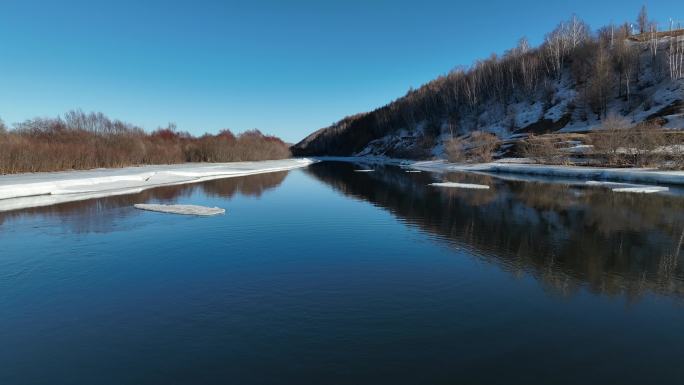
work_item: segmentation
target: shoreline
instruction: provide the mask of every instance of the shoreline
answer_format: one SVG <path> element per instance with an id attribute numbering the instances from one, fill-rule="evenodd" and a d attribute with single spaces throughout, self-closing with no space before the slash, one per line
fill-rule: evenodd
<path id="1" fill-rule="evenodd" d="M 577 166 L 547 165 L 535 164 L 495 162 L 475 164 L 455 164 L 443 162 L 416 162 L 409 167 L 424 171 L 451 171 L 474 172 L 493 174 L 512 174 L 558 178 L 567 178 L 590 181 L 591 180 L 642 183 L 666 184 L 673 185 L 684 185 L 684 171 L 665 171 L 648 168 L 608 168 Z"/>
<path id="2" fill-rule="evenodd" d="M 304 158 L 292 158 L 288 159 L 246 162 L 216 163 L 188 163 L 173 165 L 156 165 L 121 168 L 17 174 L 0 176 L 0 212 L 27 208 L 47 206 L 62 203 L 111 196 L 138 193 L 147 189 L 164 186 L 195 183 L 218 179 L 289 170 L 305 167 L 315 162 L 315 160 Z"/>
<path id="3" fill-rule="evenodd" d="M 512 158 L 486 163 L 461 164 L 455 163 L 450 163 L 444 160 L 419 161 L 380 157 L 313 157 L 321 161 L 338 161 L 355 162 L 363 164 L 379 164 L 394 165 L 421 171 L 432 172 L 468 172 L 475 173 L 521 175 L 554 178 L 566 178 L 576 180 L 592 180 L 643 183 L 651 183 L 675 185 L 684 185 L 684 171 L 666 171 L 649 168 L 608 168 L 577 166 L 547 165 L 524 163 L 518 159 Z"/>

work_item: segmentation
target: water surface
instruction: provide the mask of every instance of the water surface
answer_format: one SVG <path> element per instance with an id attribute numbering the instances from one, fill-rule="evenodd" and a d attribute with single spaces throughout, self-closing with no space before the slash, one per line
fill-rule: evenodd
<path id="1" fill-rule="evenodd" d="M 268 384 L 641 383 L 680 382 L 684 375 L 680 362 L 684 347 L 684 274 L 681 251 L 684 234 L 684 199 L 679 194 L 623 194 L 571 184 L 507 181 L 481 175 L 410 173 L 395 167 L 377 167 L 373 173 L 354 173 L 356 165 L 326 161 L 305 169 L 148 190 L 142 193 L 0 214 L 0 384 L 173 384 L 204 383 Z M 227 215 L 208 218 L 187 217 L 134 210 L 133 203 L 197 204 L 227 208 Z M 491 190 L 455 190 L 426 186 L 438 180 L 491 185 Z"/>

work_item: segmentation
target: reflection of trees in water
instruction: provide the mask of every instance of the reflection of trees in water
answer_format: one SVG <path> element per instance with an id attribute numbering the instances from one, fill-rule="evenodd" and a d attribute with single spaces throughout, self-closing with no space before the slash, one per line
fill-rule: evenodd
<path id="1" fill-rule="evenodd" d="M 229 198 L 239 193 L 248 196 L 260 197 L 266 191 L 274 188 L 280 185 L 285 179 L 288 174 L 288 171 L 265 173 L 257 174 L 244 177 L 219 179 L 202 184 L 202 188 L 206 194 L 220 197 Z"/>
<path id="2" fill-rule="evenodd" d="M 646 291 L 684 296 L 684 271 L 681 265 L 681 242 L 684 238 L 684 198 L 664 195 L 618 194 L 606 190 L 565 185 L 523 182 L 506 182 L 483 175 L 461 174 L 444 174 L 437 178 L 452 181 L 492 185 L 490 190 L 470 190 L 433 188 L 426 186 L 435 180 L 430 174 L 408 174 L 396 168 L 388 168 L 382 172 L 364 174 L 351 172 L 352 165 L 321 163 L 309 167 L 309 173 L 346 194 L 367 200 L 386 208 L 399 217 L 462 247 L 470 249 L 481 258 L 501 266 L 516 275 L 529 272 L 555 292 L 568 294 L 575 291 L 582 285 L 600 293 L 635 297 Z"/>
<path id="3" fill-rule="evenodd" d="M 130 209 L 135 203 L 156 202 L 170 204 L 177 202 L 179 198 L 188 197 L 198 190 L 203 191 L 209 195 L 226 198 L 232 198 L 237 194 L 259 197 L 266 191 L 280 185 L 287 176 L 288 171 L 277 172 L 214 180 L 196 184 L 166 186 L 145 190 L 139 193 L 72 202 L 43 207 L 32 208 L 7 212 L 0 212 L 0 227 L 7 221 L 23 217 L 37 215 L 60 220 L 62 226 L 68 226 L 76 233 L 99 232 L 109 232 L 114 230 L 118 218 L 137 212 Z"/>

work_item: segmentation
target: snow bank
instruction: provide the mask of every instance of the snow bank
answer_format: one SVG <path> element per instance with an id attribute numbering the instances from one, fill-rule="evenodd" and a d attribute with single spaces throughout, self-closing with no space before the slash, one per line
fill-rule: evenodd
<path id="1" fill-rule="evenodd" d="M 161 165 L 97 170 L 23 174 L 0 176 L 0 211 L 5 211 L 31 207 L 45 206 L 54 204 L 109 196 L 135 193 L 154 187 L 200 182 L 217 179 L 288 170 L 307 166 L 315 161 L 305 158 L 252 162 L 216 163 L 191 163 L 175 165 Z"/>
<path id="2" fill-rule="evenodd" d="M 445 182 L 443 183 L 433 183 L 429 184 L 430 186 L 441 187 L 455 188 L 468 189 L 489 189 L 490 187 L 486 185 L 472 184 L 459 183 L 449 182 Z"/>
<path id="3" fill-rule="evenodd" d="M 669 184 L 684 185 L 684 171 L 662 171 L 654 169 L 634 168 L 604 168 L 569 166 L 559 166 L 528 164 L 504 163 L 498 162 L 467 165 L 446 163 L 442 161 L 434 162 L 418 162 L 412 165 L 413 168 L 425 171 L 453 171 L 522 174 L 555 177 L 600 180 L 610 180 L 659 184 Z"/>
<path id="4" fill-rule="evenodd" d="M 209 207 L 193 205 L 176 205 L 154 204 L 135 204 L 134 207 L 141 210 L 185 215 L 206 216 L 211 216 L 225 213 L 225 209 L 214 207 Z"/>

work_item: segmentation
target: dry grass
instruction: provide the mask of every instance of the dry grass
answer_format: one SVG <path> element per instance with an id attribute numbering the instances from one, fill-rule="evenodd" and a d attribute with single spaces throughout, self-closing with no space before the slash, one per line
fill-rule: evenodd
<path id="1" fill-rule="evenodd" d="M 684 36 L 684 29 L 676 29 L 671 31 L 661 31 L 656 33 L 657 39 L 661 39 L 665 37 L 673 37 Z M 650 32 L 644 32 L 646 33 L 629 36 L 629 40 L 641 42 L 645 42 L 651 39 L 652 37 Z"/>
<path id="2" fill-rule="evenodd" d="M 591 163 L 599 166 L 620 167 L 652 167 L 672 169 L 684 169 L 684 135 L 678 132 L 665 130 L 656 123 L 651 122 L 634 125 L 628 120 L 619 116 L 612 115 L 605 118 L 600 129 L 587 135 L 581 134 L 550 134 L 539 136 L 530 136 L 518 144 L 521 155 L 532 159 L 539 163 L 546 164 L 570 164 L 571 153 L 563 147 L 569 140 L 593 145 L 593 149 L 582 153 L 577 153 L 572 157 L 583 157 Z"/>
<path id="3" fill-rule="evenodd" d="M 499 139 L 493 134 L 480 131 L 475 131 L 468 136 L 459 138 L 452 139 L 446 143 L 445 150 L 449 161 L 454 163 L 473 162 L 492 162 L 494 150 L 499 146 Z"/>
<path id="4" fill-rule="evenodd" d="M 678 154 L 669 154 L 662 149 L 673 143 L 669 143 L 667 132 L 655 124 L 644 124 L 633 126 L 623 117 L 610 116 L 604 120 L 601 130 L 591 134 L 595 155 L 602 158 L 606 165 L 621 167 L 631 166 L 640 167 L 652 166 L 657 167 L 664 164 L 667 158 Z"/>
<path id="5" fill-rule="evenodd" d="M 72 111 L 63 118 L 30 120 L 17 125 L 13 130 L 7 131 L 0 124 L 0 173 L 5 174 L 25 172 L 59 171 L 63 170 L 124 167 L 147 164 L 168 164 L 188 162 L 218 162 L 245 161 L 288 158 L 290 154 L 288 146 L 278 138 L 265 135 L 255 130 L 236 136 L 227 130 L 215 135 L 196 137 L 176 131 L 173 125 L 147 134 L 140 128 L 118 121 L 113 121 L 101 114 L 88 114 L 78 111 Z"/>
<path id="6" fill-rule="evenodd" d="M 534 160 L 539 163 L 546 164 L 568 164 L 568 158 L 567 153 L 562 152 L 558 145 L 560 138 L 550 135 L 537 136 L 531 135 L 520 143 L 520 151 L 523 156 Z"/>

